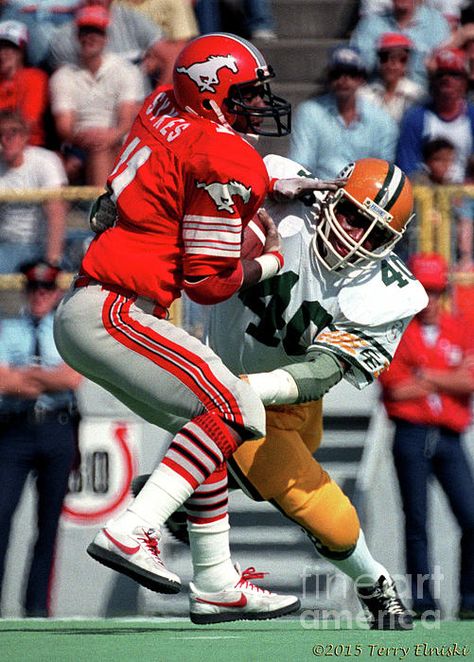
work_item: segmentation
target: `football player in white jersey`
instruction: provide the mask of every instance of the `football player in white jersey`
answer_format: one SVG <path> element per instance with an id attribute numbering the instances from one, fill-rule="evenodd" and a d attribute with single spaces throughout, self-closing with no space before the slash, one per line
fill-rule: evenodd
<path id="1" fill-rule="evenodd" d="M 411 629 L 412 619 L 400 600 L 390 573 L 369 554 L 356 511 L 349 499 L 313 457 L 322 436 L 322 396 L 343 378 L 360 389 L 373 381 L 390 363 L 402 334 L 414 314 L 427 305 L 426 291 L 392 250 L 412 218 L 413 196 L 410 182 L 398 167 L 378 159 L 363 159 L 348 166 L 340 175 L 348 181 L 336 192 L 314 193 L 315 203 L 307 207 L 300 201 L 281 203 L 267 201 L 267 210 L 279 228 L 285 264 L 279 275 L 241 292 L 210 311 L 209 343 L 235 374 L 244 374 L 267 408 L 267 437 L 239 449 L 229 461 L 230 470 L 246 492 L 269 501 L 306 531 L 318 551 L 356 582 L 358 595 L 370 614 L 371 627 L 378 629 Z M 265 159 L 271 178 L 309 176 L 299 165 L 282 157 L 270 156 Z"/>
<path id="2" fill-rule="evenodd" d="M 413 197 L 410 182 L 398 167 L 378 159 L 363 159 L 347 166 L 340 176 L 348 181 L 335 192 L 315 192 L 311 207 L 298 200 L 282 202 L 267 200 L 266 208 L 279 228 L 285 265 L 278 275 L 247 289 L 210 309 L 209 344 L 235 374 L 244 375 L 266 406 L 267 437 L 240 447 L 228 462 L 232 474 L 249 495 L 269 501 L 306 531 L 318 551 L 356 582 L 358 595 L 368 612 L 372 629 L 411 629 L 412 620 L 399 597 L 389 572 L 369 553 L 356 511 L 349 499 L 313 457 L 322 437 L 322 396 L 343 378 L 360 389 L 373 381 L 390 363 L 402 334 L 414 314 L 427 305 L 426 291 L 392 251 L 412 217 Z M 310 175 L 293 161 L 272 155 L 265 160 L 271 178 L 283 179 Z M 246 231 L 255 235 L 243 244 L 252 252 L 263 246 L 264 238 L 254 224 Z"/>

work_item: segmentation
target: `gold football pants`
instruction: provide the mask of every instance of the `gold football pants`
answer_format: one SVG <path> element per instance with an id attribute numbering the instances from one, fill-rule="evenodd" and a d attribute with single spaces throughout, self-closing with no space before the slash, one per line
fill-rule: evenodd
<path id="1" fill-rule="evenodd" d="M 356 511 L 349 499 L 314 458 L 313 454 L 320 445 L 322 434 L 322 400 L 303 404 L 268 407 L 266 411 L 267 434 L 265 438 L 242 444 L 230 460 L 230 465 L 238 480 L 247 491 L 256 498 L 271 502 L 288 517 L 302 526 L 311 537 L 316 539 L 317 545 L 335 553 L 343 552 L 356 545 L 360 525 Z"/>

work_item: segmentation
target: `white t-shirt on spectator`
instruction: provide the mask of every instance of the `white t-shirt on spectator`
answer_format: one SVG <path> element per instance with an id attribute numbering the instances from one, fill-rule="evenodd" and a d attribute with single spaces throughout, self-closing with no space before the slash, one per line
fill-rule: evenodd
<path id="1" fill-rule="evenodd" d="M 142 75 L 138 67 L 129 63 L 118 55 L 104 52 L 102 65 L 95 75 L 78 65 L 74 64 L 67 64 L 61 67 L 51 76 L 50 85 L 51 106 L 53 114 L 68 111 L 74 111 L 76 118 L 76 125 L 79 130 L 92 127 L 102 127 L 109 128 L 116 125 L 117 109 L 122 102 L 135 102 L 139 103 L 144 99 L 145 93 Z"/>
<path id="2" fill-rule="evenodd" d="M 53 152 L 41 147 L 27 146 L 24 151 L 24 161 L 19 167 L 11 168 L 0 160 L 0 192 L 18 192 L 26 189 L 37 188 L 58 188 L 67 184 L 67 177 L 61 159 Z M 43 243 L 45 230 L 44 225 L 45 219 L 42 204 L 38 203 L 6 202 L 0 204 L 0 241 L 24 243 Z"/>
<path id="3" fill-rule="evenodd" d="M 376 81 L 370 84 L 364 85 L 358 90 L 358 96 L 364 96 L 386 110 L 399 124 L 405 111 L 412 105 L 423 101 L 426 95 L 422 86 L 405 77 L 398 81 L 395 92 L 389 100 L 383 99 L 386 91 L 381 81 Z"/>

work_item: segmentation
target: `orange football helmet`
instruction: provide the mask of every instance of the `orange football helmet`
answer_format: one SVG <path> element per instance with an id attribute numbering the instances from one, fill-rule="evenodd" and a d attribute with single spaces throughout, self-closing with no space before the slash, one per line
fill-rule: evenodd
<path id="1" fill-rule="evenodd" d="M 372 158 L 366 158 L 350 164 L 343 169 L 338 177 L 347 179 L 346 184 L 336 192 L 327 194 L 322 203 L 313 243 L 314 250 L 319 260 L 330 270 L 335 270 L 345 266 L 354 266 L 363 267 L 386 256 L 401 238 L 413 216 L 414 199 L 411 183 L 402 170 L 397 166 L 384 160 Z M 341 215 L 345 219 L 344 224 L 363 229 L 356 240 L 341 224 Z"/>
<path id="2" fill-rule="evenodd" d="M 181 108 L 193 112 L 202 117 L 232 126 L 239 115 L 246 119 L 246 132 L 274 136 L 282 136 L 290 133 L 291 106 L 288 102 L 272 93 L 268 81 L 275 76 L 273 71 L 257 48 L 246 40 L 235 35 L 223 33 L 214 33 L 198 37 L 188 43 L 179 54 L 175 63 L 173 77 L 173 86 L 176 99 Z M 246 102 L 245 95 L 257 87 L 264 103 L 261 107 L 250 106 Z"/>

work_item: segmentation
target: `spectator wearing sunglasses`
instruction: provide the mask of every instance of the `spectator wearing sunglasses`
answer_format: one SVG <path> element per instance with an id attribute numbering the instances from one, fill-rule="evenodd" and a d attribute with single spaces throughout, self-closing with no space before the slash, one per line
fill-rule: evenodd
<path id="1" fill-rule="evenodd" d="M 358 47 L 369 74 L 375 73 L 378 63 L 377 59 L 378 41 L 382 34 L 388 32 L 397 32 L 406 36 L 411 40 L 414 46 L 409 64 L 408 76 L 427 89 L 428 81 L 426 66 L 426 60 L 434 50 L 445 44 L 451 35 L 450 25 L 441 12 L 419 0 L 391 0 L 391 6 L 380 13 L 367 14 L 362 16 L 352 33 L 350 42 L 351 46 Z"/>
<path id="2" fill-rule="evenodd" d="M 386 112 L 373 102 L 362 97 L 358 93 L 366 78 L 366 71 L 358 50 L 347 46 L 339 46 L 330 53 L 327 71 L 327 91 L 321 95 L 309 99 L 301 103 L 296 110 L 290 145 L 290 158 L 301 164 L 319 178 L 328 179 L 335 177 L 347 163 L 366 157 L 373 157 L 393 161 L 398 133 L 397 124 Z"/>
<path id="3" fill-rule="evenodd" d="M 413 45 L 410 39 L 401 33 L 385 33 L 379 38 L 377 51 L 378 61 L 378 79 L 361 89 L 361 93 L 378 104 L 385 110 L 399 123 L 405 111 L 412 105 L 423 100 L 425 96 L 423 87 L 407 77 L 407 68 Z"/>
<path id="4" fill-rule="evenodd" d="M 423 145 L 429 140 L 443 138 L 451 142 L 455 149 L 455 157 L 448 178 L 448 183 L 463 183 L 468 161 L 474 149 L 474 105 L 467 101 L 468 73 L 465 54 L 462 50 L 451 48 L 444 48 L 437 51 L 433 60 L 433 67 L 431 75 L 431 99 L 423 104 L 415 105 L 406 112 L 402 119 L 396 158 L 397 164 L 409 175 L 421 169 L 423 162 Z"/>

